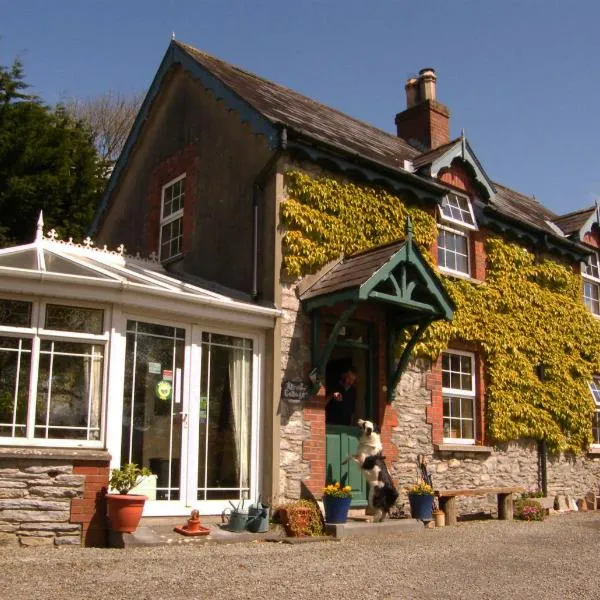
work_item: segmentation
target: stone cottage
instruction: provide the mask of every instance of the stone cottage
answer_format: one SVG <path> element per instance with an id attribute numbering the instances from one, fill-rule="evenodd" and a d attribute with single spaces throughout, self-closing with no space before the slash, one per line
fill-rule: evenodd
<path id="1" fill-rule="evenodd" d="M 559 217 L 532 198 L 491 180 L 465 136 L 450 138 L 450 110 L 437 99 L 437 73 L 427 68 L 406 83 L 406 107 L 395 116 L 396 134 L 388 133 L 174 40 L 161 62 L 89 232 L 99 247 L 120 248 L 116 255 L 39 236 L 35 250 L 69 262 L 43 271 L 73 271 L 70 286 L 12 283 L 1 297 L 10 309 L 0 324 L 6 353 L 26 347 L 32 360 L 28 387 L 15 383 L 1 418 L 0 522 L 6 534 L 28 537 L 77 540 L 97 522 L 97 544 L 105 527 L 102 498 L 109 467 L 132 461 L 150 467 L 157 477 L 145 515 L 182 515 L 197 507 L 203 514 L 217 514 L 232 500 L 261 496 L 274 502 L 307 494 L 319 496 L 326 480 L 343 479 L 354 487 L 353 505 L 366 506 L 366 488 L 358 470 L 342 461 L 357 445 L 357 427 L 326 418 L 329 392 L 350 365 L 358 371 L 353 418 L 367 418 L 380 424 L 387 463 L 400 487 L 415 481 L 417 456 L 426 458 L 437 488 L 511 485 L 581 496 L 597 488 L 600 471 L 599 394 L 592 372 L 597 357 L 583 353 L 568 378 L 577 393 L 560 394 L 560 364 L 571 366 L 580 331 L 597 335 L 593 315 L 599 315 L 598 230 L 595 210 Z M 72 341 L 77 338 L 100 347 L 84 357 L 99 366 L 82 372 L 76 395 L 64 383 L 56 406 L 50 403 L 53 372 L 45 365 L 44 343 L 63 339 L 50 316 L 58 305 Z M 0 277 L 32 278 L 42 267 L 0 254 Z M 487 497 L 464 500 L 461 511 L 492 509 Z M 62 413 L 84 399 L 89 402 L 71 425 Z M 167 402 L 157 397 L 157 382 L 170 381 L 175 391 Z M 30 302 L 30 317 L 15 322 L 14 302 Z M 556 319 L 520 317 L 520 306 L 542 316 L 547 305 Z M 549 329 L 530 340 L 529 328 L 546 324 Z M 56 511 L 56 520 L 32 514 L 37 510 Z M 46 393 L 46 418 L 36 407 Z M 84 310 L 76 319 L 64 306 Z"/>

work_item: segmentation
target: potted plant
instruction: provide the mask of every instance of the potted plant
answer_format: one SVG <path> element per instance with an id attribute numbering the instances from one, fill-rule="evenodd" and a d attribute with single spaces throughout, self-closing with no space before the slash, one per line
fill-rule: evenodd
<path id="1" fill-rule="evenodd" d="M 135 531 L 139 523 L 147 496 L 129 493 L 144 477 L 152 475 L 151 471 L 145 467 L 140 467 L 133 463 L 128 463 L 120 468 L 111 470 L 111 476 L 109 482 L 110 489 L 117 490 L 117 494 L 107 493 L 108 518 L 113 531 L 127 533 L 131 533 Z"/>
<path id="2" fill-rule="evenodd" d="M 433 487 L 421 479 L 418 483 L 408 488 L 408 495 L 411 511 L 412 518 L 424 521 L 431 521 L 433 517 L 432 514 L 433 510 L 434 492 Z"/>
<path id="3" fill-rule="evenodd" d="M 291 502 L 279 507 L 278 511 L 278 517 L 288 536 L 294 537 L 319 536 L 323 534 L 323 529 L 322 516 L 317 503 L 302 499 Z"/>
<path id="4" fill-rule="evenodd" d="M 325 512 L 325 521 L 328 523 L 346 523 L 351 501 L 351 493 L 352 489 L 350 485 L 343 486 L 338 482 L 326 486 L 323 491 L 323 500 Z"/>

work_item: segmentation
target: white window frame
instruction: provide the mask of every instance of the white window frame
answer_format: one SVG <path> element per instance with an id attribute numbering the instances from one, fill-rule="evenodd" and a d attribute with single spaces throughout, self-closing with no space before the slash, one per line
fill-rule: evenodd
<path id="1" fill-rule="evenodd" d="M 597 251 L 590 255 L 590 258 L 594 257 L 596 261 L 596 269 L 599 273 L 598 277 L 591 275 L 586 272 L 586 263 L 582 263 L 581 268 L 581 272 L 583 283 L 582 295 L 584 304 L 594 317 L 600 317 L 600 262 Z M 591 305 L 594 299 L 585 295 L 585 284 L 587 283 L 595 287 L 598 293 L 598 312 L 595 312 L 590 306 L 587 301 L 589 299 Z"/>
<path id="2" fill-rule="evenodd" d="M 32 304 L 31 327 L 19 327 L 0 325 L 0 336 L 32 340 L 32 345 L 27 404 L 26 429 L 26 437 L 0 437 L 0 445 L 16 446 L 104 448 L 106 421 L 105 417 L 106 407 L 111 313 L 110 306 L 82 301 L 75 302 L 61 299 L 48 299 L 34 300 L 19 298 Z M 101 380 L 100 430 L 98 440 L 62 439 L 35 437 L 35 426 L 41 342 L 47 340 L 94 344 L 102 347 L 103 362 Z M 44 328 L 47 304 L 79 308 L 103 309 L 103 333 L 98 335 L 57 330 L 48 330 Z M 1 299 L 18 299 L 13 296 L 3 294 Z"/>
<path id="3" fill-rule="evenodd" d="M 162 255 L 162 248 L 163 242 L 162 237 L 163 227 L 177 220 L 182 219 L 182 228 L 181 232 L 183 238 L 183 225 L 184 207 L 172 213 L 165 217 L 164 215 L 165 195 L 165 191 L 176 183 L 186 178 L 186 172 L 185 172 L 163 185 L 161 189 L 161 207 L 160 216 L 159 239 L 159 262 L 165 262 L 170 261 L 183 255 L 183 251 L 165 258 Z M 185 201 L 185 185 L 184 187 L 184 203 Z"/>
<path id="4" fill-rule="evenodd" d="M 600 378 L 595 376 L 589 384 L 590 391 L 592 395 L 596 408 L 595 412 L 594 419 L 597 425 L 597 432 L 596 436 L 592 442 L 591 446 L 595 448 L 600 448 Z M 592 429 L 594 426 L 592 423 Z M 593 428 L 592 431 L 593 434 Z"/>
<path id="5" fill-rule="evenodd" d="M 473 438 L 455 438 L 443 437 L 444 444 L 471 445 L 475 445 L 477 438 L 477 398 L 476 359 L 476 355 L 471 352 L 462 351 L 449 348 L 443 351 L 443 354 L 466 356 L 471 359 L 472 372 L 471 374 L 472 390 L 466 390 L 443 387 L 442 383 L 442 429 L 444 424 L 443 403 L 445 398 L 458 398 L 471 400 L 473 412 Z M 442 381 L 443 383 L 443 365 L 442 368 Z M 457 419 L 463 420 L 462 415 Z"/>
<path id="6" fill-rule="evenodd" d="M 455 276 L 463 278 L 471 278 L 472 261 L 471 260 L 471 240 L 470 231 L 448 226 L 442 224 L 438 224 L 438 231 L 442 230 L 450 233 L 456 235 L 466 238 L 467 254 L 467 270 L 466 272 L 440 265 L 439 260 L 439 249 L 440 251 L 439 241 L 440 237 L 439 232 L 437 240 L 438 246 L 438 255 L 436 258 L 438 262 L 438 267 L 440 271 Z M 458 254 L 455 251 L 454 254 Z"/>
<path id="7" fill-rule="evenodd" d="M 472 223 L 468 223 L 459 219 L 454 218 L 445 214 L 442 210 L 441 203 L 438 208 L 440 219 L 447 222 L 460 227 L 472 230 L 478 230 L 477 224 L 474 215 L 472 204 L 470 198 L 456 192 L 448 192 L 444 198 L 443 201 L 447 199 L 451 194 L 465 201 L 467 205 L 468 211 L 472 220 Z"/>

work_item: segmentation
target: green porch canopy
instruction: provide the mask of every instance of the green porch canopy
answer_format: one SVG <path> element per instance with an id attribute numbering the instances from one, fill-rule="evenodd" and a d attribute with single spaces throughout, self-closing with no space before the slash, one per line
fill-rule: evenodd
<path id="1" fill-rule="evenodd" d="M 388 320 L 388 340 L 390 348 L 390 372 L 388 389 L 389 399 L 393 399 L 397 382 L 407 365 L 411 352 L 427 328 L 433 321 L 441 319 L 452 320 L 455 306 L 435 271 L 425 258 L 413 240 L 411 221 L 407 225 L 407 235 L 405 239 L 342 258 L 325 266 L 320 272 L 303 280 L 299 287 L 300 299 L 305 311 L 313 317 L 313 336 L 312 343 L 313 361 L 311 379 L 316 388 L 320 384 L 322 375 L 339 333 L 361 302 L 377 302 L 385 307 Z M 344 309 L 333 328 L 322 353 L 318 354 L 318 329 L 316 316 L 322 307 L 343 305 Z M 416 326 L 398 362 L 392 360 L 392 349 L 401 330 L 412 326 Z"/>

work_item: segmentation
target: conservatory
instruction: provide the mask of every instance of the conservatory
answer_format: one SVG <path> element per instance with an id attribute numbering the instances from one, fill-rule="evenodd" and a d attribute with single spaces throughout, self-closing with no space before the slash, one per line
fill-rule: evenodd
<path id="1" fill-rule="evenodd" d="M 146 481 L 145 493 L 149 496 L 144 515 L 171 515 L 188 513 L 191 506 L 206 514 L 219 513 L 230 500 L 256 497 L 259 487 L 260 428 L 265 332 L 273 327 L 279 312 L 199 280 L 172 276 L 156 259 L 126 256 L 122 246 L 116 251 L 95 248 L 89 238 L 82 244 L 58 240 L 54 230 L 44 235 L 41 217 L 34 243 L 0 250 L 0 449 L 34 448 L 37 456 L 53 449 L 85 451 L 108 450 L 112 468 L 131 461 L 150 468 L 155 476 Z"/>

